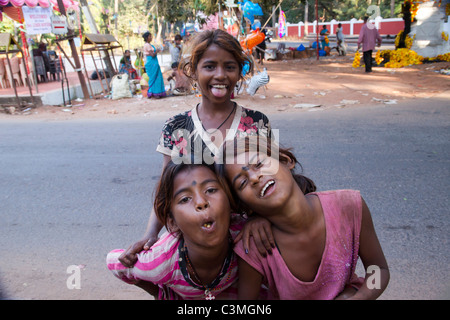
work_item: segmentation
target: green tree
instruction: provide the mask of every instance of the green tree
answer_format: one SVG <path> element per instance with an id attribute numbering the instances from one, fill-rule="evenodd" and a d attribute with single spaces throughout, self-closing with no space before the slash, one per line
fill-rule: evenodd
<path id="1" fill-rule="evenodd" d="M 325 21 L 329 21 L 333 19 L 343 21 L 353 18 L 361 18 L 367 14 L 367 10 L 370 5 L 374 5 L 380 7 L 380 13 L 383 18 L 396 17 L 401 17 L 401 5 L 404 0 L 318 0 L 318 8 L 319 20 Z M 308 21 L 315 21 L 315 0 L 283 0 L 281 7 L 285 13 L 288 22 L 295 23 L 299 21 L 304 21 L 305 17 L 305 6 L 308 2 Z M 278 5 L 278 0 L 258 0 L 252 2 L 258 2 L 263 9 L 264 15 L 264 19 L 268 18 L 272 12 L 272 6 Z"/>

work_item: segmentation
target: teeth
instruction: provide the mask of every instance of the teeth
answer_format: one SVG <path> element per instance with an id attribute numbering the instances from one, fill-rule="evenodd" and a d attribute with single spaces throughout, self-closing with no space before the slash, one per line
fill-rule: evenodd
<path id="1" fill-rule="evenodd" d="M 212 85 L 212 87 L 217 88 L 225 88 L 228 86 L 224 85 Z"/>
<path id="2" fill-rule="evenodd" d="M 204 223 L 203 226 L 203 227 L 208 228 L 209 228 L 213 225 L 212 224 L 211 222 L 206 222 L 208 223 Z"/>
<path id="3" fill-rule="evenodd" d="M 260 196 L 263 197 L 268 187 L 275 183 L 273 180 L 271 180 L 267 182 L 263 188 L 260 193 Z"/>

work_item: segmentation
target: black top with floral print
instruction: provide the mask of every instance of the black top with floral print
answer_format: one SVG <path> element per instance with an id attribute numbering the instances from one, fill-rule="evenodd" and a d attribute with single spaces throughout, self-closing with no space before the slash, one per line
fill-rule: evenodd
<path id="1" fill-rule="evenodd" d="M 272 134 L 269 120 L 266 115 L 258 111 L 245 108 L 241 106 L 237 105 L 234 118 L 226 137 L 222 137 L 220 130 L 211 130 L 205 131 L 201 123 L 197 113 L 196 108 L 179 114 L 168 119 L 163 127 L 157 148 L 157 151 L 165 155 L 171 156 L 172 160 L 181 158 L 190 163 L 199 163 L 209 157 L 212 158 L 219 153 L 220 148 L 225 140 L 231 140 L 237 137 L 242 137 L 250 135 L 261 135 L 270 138 Z"/>

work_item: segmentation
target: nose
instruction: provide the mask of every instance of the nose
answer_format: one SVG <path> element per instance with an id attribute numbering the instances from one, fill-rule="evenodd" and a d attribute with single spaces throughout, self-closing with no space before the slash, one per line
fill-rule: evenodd
<path id="1" fill-rule="evenodd" d="M 209 208 L 210 204 L 208 200 L 202 195 L 197 195 L 195 198 L 195 207 L 197 211 L 202 211 L 208 208 Z"/>
<path id="2" fill-rule="evenodd" d="M 254 170 L 252 169 L 248 171 L 249 182 L 250 180 L 251 185 L 256 185 L 258 184 L 260 180 L 262 175 L 260 170 Z"/>
<path id="3" fill-rule="evenodd" d="M 214 75 L 216 79 L 223 79 L 225 76 L 225 71 L 223 67 L 221 66 L 217 66 L 216 70 L 215 75 Z"/>

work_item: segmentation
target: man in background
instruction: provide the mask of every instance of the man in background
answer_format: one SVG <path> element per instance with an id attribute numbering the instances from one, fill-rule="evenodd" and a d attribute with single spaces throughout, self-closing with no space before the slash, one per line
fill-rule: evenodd
<path id="1" fill-rule="evenodd" d="M 358 44 L 358 51 L 362 47 L 364 63 L 365 65 L 365 72 L 368 73 L 372 72 L 372 53 L 375 48 L 375 44 L 377 41 L 377 46 L 380 47 L 382 40 L 380 35 L 378 31 L 373 23 L 368 22 L 368 18 L 367 15 L 364 19 L 364 24 L 359 35 Z"/>

